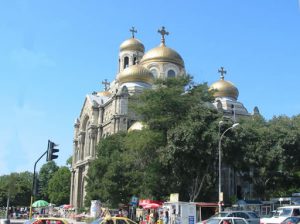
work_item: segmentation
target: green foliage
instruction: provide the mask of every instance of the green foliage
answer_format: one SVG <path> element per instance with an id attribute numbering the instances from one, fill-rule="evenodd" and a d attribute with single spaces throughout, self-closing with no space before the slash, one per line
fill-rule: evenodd
<path id="1" fill-rule="evenodd" d="M 225 139 L 223 149 L 224 147 L 226 161 L 234 166 L 236 170 L 240 170 L 243 174 L 244 180 L 254 184 L 254 188 L 256 193 L 256 197 L 262 199 L 268 199 L 273 196 L 289 196 L 291 192 L 297 189 L 299 185 L 299 177 L 296 176 L 299 170 L 300 130 L 300 126 L 298 121 L 299 117 L 289 118 L 284 116 L 274 117 L 271 121 L 266 121 L 259 117 L 240 120 L 241 125 L 234 134 Z"/>
<path id="2" fill-rule="evenodd" d="M 171 173 L 174 179 L 174 183 L 170 186 L 177 187 L 172 191 L 180 193 L 182 200 L 194 201 L 198 198 L 199 194 L 206 195 L 215 182 L 215 174 L 214 169 L 215 165 L 217 142 L 217 127 L 220 116 L 217 111 L 209 108 L 203 104 L 199 104 L 191 109 L 184 120 L 174 128 L 170 129 L 168 133 L 168 144 L 162 151 L 162 157 L 165 162 L 171 165 Z M 204 199 L 202 195 L 201 199 Z"/>
<path id="3" fill-rule="evenodd" d="M 58 205 L 63 204 L 67 204 L 69 203 L 70 193 L 71 173 L 68 167 L 60 167 L 58 170 L 53 173 L 53 175 L 48 184 L 48 191 L 50 202 Z"/>
<path id="4" fill-rule="evenodd" d="M 194 83 L 192 83 L 192 77 L 188 76 L 186 77 L 165 79 L 156 81 L 156 88 L 154 89 L 145 90 L 142 94 L 136 96 L 130 105 L 133 110 L 142 117 L 140 118 L 149 125 L 150 129 L 161 131 L 166 134 L 169 129 L 174 126 L 180 121 L 185 118 L 191 107 L 201 101 L 201 99 L 207 100 L 211 97 L 207 90 L 207 85 L 194 86 Z"/>
<path id="5" fill-rule="evenodd" d="M 32 173 L 28 172 L 23 172 L 19 173 L 11 173 L 10 175 L 6 175 L 0 176 L 0 206 L 6 206 L 7 198 L 9 195 L 10 199 L 10 205 L 13 206 L 28 206 L 30 203 L 31 190 L 33 177 Z"/>
<path id="6" fill-rule="evenodd" d="M 41 167 L 38 177 L 40 186 L 40 190 L 41 189 L 39 193 L 38 198 L 41 199 L 48 201 L 49 200 L 48 187 L 49 180 L 51 179 L 54 174 L 59 168 L 54 161 L 50 161 L 46 163 Z"/>
<path id="7" fill-rule="evenodd" d="M 66 164 L 70 169 L 72 165 L 72 161 L 73 157 L 71 155 L 66 162 Z"/>

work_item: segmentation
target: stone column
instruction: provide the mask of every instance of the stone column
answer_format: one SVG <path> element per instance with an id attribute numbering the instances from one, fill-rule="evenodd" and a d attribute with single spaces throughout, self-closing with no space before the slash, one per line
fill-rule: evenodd
<path id="1" fill-rule="evenodd" d="M 75 206 L 74 203 L 75 202 L 74 198 L 75 194 L 74 195 L 75 185 L 75 177 L 76 173 L 75 169 L 72 169 L 71 172 L 71 184 L 70 188 L 71 186 L 70 193 L 70 203 L 73 207 Z"/>
<path id="2" fill-rule="evenodd" d="M 97 134 L 97 127 L 95 126 L 91 126 L 89 130 L 89 135 L 90 143 L 89 150 L 89 154 L 91 157 L 95 157 L 95 150 L 96 144 L 97 138 L 96 140 Z"/>
<path id="3" fill-rule="evenodd" d="M 85 138 L 85 132 L 83 131 L 82 130 L 79 134 L 78 138 L 79 148 L 78 146 L 79 150 L 79 160 L 83 160 L 84 156 L 84 152 Z"/>

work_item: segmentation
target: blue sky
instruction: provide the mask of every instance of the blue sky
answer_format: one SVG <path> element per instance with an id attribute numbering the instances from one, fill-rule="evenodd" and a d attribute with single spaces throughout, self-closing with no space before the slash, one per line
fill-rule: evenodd
<path id="1" fill-rule="evenodd" d="M 73 125 L 80 112 L 86 94 L 104 89 L 101 83 L 105 78 L 111 81 L 116 77 L 119 45 L 130 36 L 129 29 L 134 25 L 138 31 L 136 37 L 144 43 L 146 51 L 160 44 L 160 37 L 157 31 L 162 25 L 171 33 L 166 38 L 166 44 L 180 53 L 184 60 L 187 72 L 194 76 L 194 80 L 199 83 L 205 82 L 211 84 L 219 79 L 218 68 L 223 65 L 227 71 L 226 79 L 232 81 L 238 88 L 240 93 L 239 98 L 250 112 L 257 106 L 264 117 L 268 119 L 283 114 L 290 116 L 299 114 L 300 108 L 298 92 L 300 80 L 300 12 L 298 0 L 225 0 L 164 0 L 138 1 L 126 0 L 122 1 L 78 0 L 12 0 L 0 2 L 0 97 L 1 101 L 0 120 L 0 175 L 27 170 L 33 172 L 34 163 L 47 148 L 48 138 L 60 145 L 59 157 L 56 161 L 58 165 L 63 165 L 72 153 Z M 44 157 L 38 164 L 38 168 L 46 162 Z"/>

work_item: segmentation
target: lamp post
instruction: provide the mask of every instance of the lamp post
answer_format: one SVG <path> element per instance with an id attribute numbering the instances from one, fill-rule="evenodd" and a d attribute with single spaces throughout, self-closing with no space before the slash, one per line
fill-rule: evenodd
<path id="1" fill-rule="evenodd" d="M 234 128 L 240 124 L 238 123 L 234 123 L 231 127 L 227 128 L 221 135 L 221 126 L 223 122 L 224 121 L 220 121 L 219 124 L 219 141 L 218 145 L 219 159 L 219 167 L 218 171 L 219 175 L 218 188 L 219 204 L 218 202 L 219 210 L 220 213 L 222 208 L 221 203 L 222 200 L 223 202 L 223 195 L 221 191 L 221 160 L 221 143 L 222 139 L 226 132 L 230 131 L 229 130 Z"/>

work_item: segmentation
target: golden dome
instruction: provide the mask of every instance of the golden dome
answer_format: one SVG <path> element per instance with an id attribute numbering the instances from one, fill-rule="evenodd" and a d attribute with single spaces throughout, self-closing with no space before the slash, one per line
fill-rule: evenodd
<path id="1" fill-rule="evenodd" d="M 137 121 L 133 123 L 128 130 L 128 132 L 130 132 L 136 130 L 141 130 L 145 128 L 146 127 L 148 126 L 146 125 L 142 122 Z"/>
<path id="2" fill-rule="evenodd" d="M 132 38 L 125 40 L 120 46 L 120 51 L 130 50 L 133 51 L 139 51 L 144 52 L 145 50 L 144 46 L 139 40 L 134 38 Z"/>
<path id="3" fill-rule="evenodd" d="M 137 65 L 133 65 L 125 69 L 121 72 L 118 74 L 117 78 L 121 85 L 122 84 L 128 82 L 141 82 L 151 84 L 153 83 L 154 78 L 150 70 L 140 65 L 136 64 Z"/>
<path id="4" fill-rule="evenodd" d="M 238 89 L 234 86 L 234 84 L 228 81 L 225 81 L 223 75 L 220 80 L 214 83 L 210 86 L 209 90 L 214 90 L 215 92 L 213 93 L 214 97 L 231 97 L 237 100 L 239 93 Z"/>
<path id="5" fill-rule="evenodd" d="M 182 58 L 177 52 L 172 49 L 167 47 L 166 47 L 163 43 L 159 46 L 150 50 L 145 54 L 141 60 L 141 64 L 145 64 L 147 62 L 169 62 L 174 63 L 180 66 L 184 67 L 184 62 Z"/>

